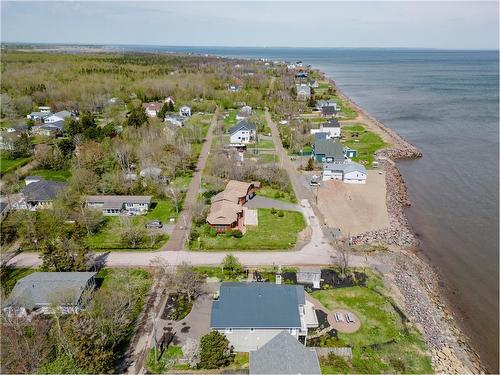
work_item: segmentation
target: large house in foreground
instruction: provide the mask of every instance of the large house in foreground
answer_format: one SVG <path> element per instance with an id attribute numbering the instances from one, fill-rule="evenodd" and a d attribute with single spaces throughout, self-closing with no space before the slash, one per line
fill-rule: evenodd
<path id="1" fill-rule="evenodd" d="M 300 285 L 280 285 L 268 283 L 221 283 L 219 297 L 212 305 L 210 328 L 224 334 L 237 352 L 245 352 L 257 350 L 265 345 L 282 332 L 286 332 L 305 345 L 308 329 L 318 327 L 318 322 L 313 304 L 305 299 L 304 287 Z"/>
<path id="2" fill-rule="evenodd" d="M 114 195 L 90 195 L 86 197 L 86 207 L 96 209 L 102 211 L 103 215 L 110 216 L 115 216 L 123 214 L 133 214 L 138 215 L 147 213 L 151 204 L 151 196 Z"/>
<path id="3" fill-rule="evenodd" d="M 222 232 L 233 229 L 243 231 L 245 224 L 244 215 L 245 209 L 243 206 L 246 202 L 255 196 L 255 190 L 261 187 L 259 182 L 250 182 L 250 183 L 233 180 L 230 180 L 226 186 L 225 190 L 212 197 L 210 210 L 206 220 L 209 226 L 215 228 L 217 232 Z"/>
<path id="4" fill-rule="evenodd" d="M 265 374 L 321 374 L 321 370 L 317 354 L 314 348 L 306 347 L 298 341 L 286 331 L 282 331 L 266 344 L 257 350 L 249 352 L 249 371 L 250 375 Z"/>
<path id="5" fill-rule="evenodd" d="M 95 287 L 95 278 L 96 272 L 35 272 L 17 281 L 16 285 L 5 302 L 3 311 L 8 315 L 13 315 L 24 316 L 31 313 L 51 314 L 53 306 L 57 306 L 63 314 L 79 312 L 83 306 L 83 299 L 84 293 L 92 291 Z"/>
<path id="6" fill-rule="evenodd" d="M 322 124 L 321 124 L 319 129 L 311 129 L 309 134 L 314 135 L 320 133 L 326 133 L 324 139 L 340 138 L 341 134 L 341 129 L 340 125 L 338 121 L 332 121 Z"/>

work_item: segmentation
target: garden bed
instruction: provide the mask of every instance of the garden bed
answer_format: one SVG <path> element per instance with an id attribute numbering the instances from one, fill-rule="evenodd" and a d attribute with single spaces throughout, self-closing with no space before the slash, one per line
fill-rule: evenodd
<path id="1" fill-rule="evenodd" d="M 187 295 L 179 293 L 173 293 L 168 295 L 167 301 L 164 308 L 162 312 L 161 319 L 166 320 L 170 320 L 179 321 L 185 318 L 191 311 L 194 302 L 190 302 Z"/>

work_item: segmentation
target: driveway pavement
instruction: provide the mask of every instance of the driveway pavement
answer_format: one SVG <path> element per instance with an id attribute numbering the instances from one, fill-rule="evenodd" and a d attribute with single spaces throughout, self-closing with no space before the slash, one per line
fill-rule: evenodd
<path id="1" fill-rule="evenodd" d="M 272 208 L 291 211 L 302 211 L 299 205 L 286 202 L 257 195 L 245 204 L 245 206 L 252 209 L 261 208 Z"/>

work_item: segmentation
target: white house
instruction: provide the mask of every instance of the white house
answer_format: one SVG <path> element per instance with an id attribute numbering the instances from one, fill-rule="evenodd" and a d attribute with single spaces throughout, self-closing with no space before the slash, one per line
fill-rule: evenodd
<path id="1" fill-rule="evenodd" d="M 185 117 L 171 114 L 167 114 L 165 117 L 164 122 L 178 127 L 182 127 L 183 126 L 186 119 Z"/>
<path id="2" fill-rule="evenodd" d="M 354 162 L 348 162 L 343 164 L 333 163 L 324 163 L 322 177 L 323 175 L 323 181 L 332 180 L 337 180 L 342 181 L 346 183 L 366 184 L 367 174 L 366 168 L 362 165 L 358 163 Z"/>
<path id="3" fill-rule="evenodd" d="M 51 111 L 51 107 L 49 106 L 39 106 L 39 111 L 43 113 L 50 113 Z"/>
<path id="4" fill-rule="evenodd" d="M 63 121 L 67 118 L 72 116 L 72 113 L 68 111 L 61 111 L 44 118 L 44 123 L 48 124 L 57 122 L 59 121 Z"/>
<path id="5" fill-rule="evenodd" d="M 256 126 L 253 124 L 245 120 L 243 120 L 229 130 L 230 138 L 230 143 L 235 144 L 247 144 L 256 141 Z"/>
<path id="6" fill-rule="evenodd" d="M 159 102 L 153 102 L 149 103 L 143 103 L 142 105 L 144 109 L 147 116 L 150 117 L 157 117 L 157 115 L 160 111 L 162 108 L 163 104 Z"/>
<path id="7" fill-rule="evenodd" d="M 118 195 L 115 196 L 111 195 L 95 195 L 95 196 L 86 196 L 86 203 L 87 207 L 103 211 L 103 215 L 110 216 L 117 216 L 121 214 L 130 214 L 135 215 L 146 214 L 150 207 L 151 203 L 151 196 L 140 196 Z"/>
<path id="8" fill-rule="evenodd" d="M 36 112 L 32 112 L 26 116 L 27 118 L 28 119 L 36 121 L 36 120 L 41 121 L 50 116 L 52 114 L 49 112 L 43 112 L 40 111 Z"/>
<path id="9" fill-rule="evenodd" d="M 309 328 L 318 328 L 318 321 L 313 305 L 305 299 L 304 287 L 300 285 L 279 285 L 267 283 L 221 283 L 219 297 L 212 305 L 210 327 L 224 334 L 237 352 L 246 352 L 259 349 L 283 331 L 287 332 L 296 339 L 305 344 Z"/>
<path id="10" fill-rule="evenodd" d="M 296 84 L 297 98 L 299 100 L 306 100 L 310 98 L 311 94 L 311 89 L 308 84 L 307 84 L 301 83 L 303 84 Z"/>
<path id="11" fill-rule="evenodd" d="M 180 107 L 179 111 L 179 115 L 185 117 L 189 117 L 193 114 L 192 113 L 191 107 L 187 106 L 188 105 L 184 105 Z"/>
<path id="12" fill-rule="evenodd" d="M 315 105 L 315 109 L 319 111 L 321 111 L 323 107 L 334 107 L 334 108 L 337 112 L 341 110 L 341 108 L 337 103 L 336 101 L 332 100 L 318 100 Z"/>
<path id="13" fill-rule="evenodd" d="M 341 131 L 340 124 L 336 123 L 328 123 L 324 124 L 321 124 L 319 129 L 311 129 L 309 134 L 313 135 L 317 133 L 326 133 L 326 139 L 336 138 L 340 138 L 341 134 Z"/>

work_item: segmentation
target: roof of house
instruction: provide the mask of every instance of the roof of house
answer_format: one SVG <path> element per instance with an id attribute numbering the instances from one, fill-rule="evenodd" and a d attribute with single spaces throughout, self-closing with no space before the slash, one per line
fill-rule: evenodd
<path id="1" fill-rule="evenodd" d="M 321 371 L 316 351 L 312 348 L 306 347 L 286 331 L 282 331 L 270 341 L 256 351 L 251 351 L 249 359 L 249 370 L 250 374 L 321 374 Z"/>
<path id="2" fill-rule="evenodd" d="M 328 115 L 336 114 L 337 112 L 336 108 L 333 106 L 322 106 L 321 109 L 322 113 Z"/>
<path id="3" fill-rule="evenodd" d="M 323 154 L 326 156 L 334 157 L 336 159 L 343 159 L 344 155 L 343 146 L 338 142 L 333 141 L 325 139 L 320 139 L 314 142 L 314 154 Z"/>
<path id="4" fill-rule="evenodd" d="M 56 198 L 57 194 L 67 186 L 67 183 L 46 180 L 40 179 L 39 181 L 33 182 L 23 188 L 22 192 L 27 202 L 42 202 L 51 201 Z"/>
<path id="5" fill-rule="evenodd" d="M 256 131 L 256 125 L 246 120 L 241 120 L 243 121 L 238 122 L 235 126 L 229 129 L 229 133 L 232 135 L 241 130 L 251 130 Z"/>
<path id="6" fill-rule="evenodd" d="M 311 282 L 315 281 L 319 282 L 321 278 L 321 270 L 319 269 L 302 269 L 297 272 L 297 281 L 300 282 Z"/>
<path id="7" fill-rule="evenodd" d="M 319 108 L 326 106 L 333 106 L 335 107 L 337 103 L 333 100 L 318 100 L 316 103 L 316 107 Z"/>
<path id="8" fill-rule="evenodd" d="M 255 186 L 260 186 L 260 183 L 256 182 L 245 182 L 233 180 L 230 180 L 227 184 L 224 190 L 215 195 L 211 200 L 212 202 L 223 201 L 223 200 L 228 201 L 235 203 L 238 203 L 239 199 L 246 196 L 251 188 Z"/>
<path id="9" fill-rule="evenodd" d="M 43 117 L 48 117 L 52 115 L 50 112 L 44 112 L 34 111 L 36 112 L 31 112 L 29 115 L 29 116 L 34 117 L 34 116 Z"/>
<path id="10" fill-rule="evenodd" d="M 348 163 L 339 164 L 331 163 L 324 163 L 323 166 L 323 170 L 329 170 L 342 172 L 345 174 L 352 172 L 359 172 L 367 175 L 367 171 L 365 167 L 361 164 L 354 162 L 350 162 Z"/>
<path id="11" fill-rule="evenodd" d="M 328 138 L 326 137 L 328 137 L 330 133 L 326 132 L 316 132 L 318 133 L 314 133 L 315 138 L 316 142 L 318 140 L 323 140 Z"/>
<path id="12" fill-rule="evenodd" d="M 150 103 L 143 103 L 142 106 L 144 109 L 152 111 L 156 111 L 156 112 L 160 111 L 163 105 L 163 103 L 157 102 L 152 102 Z"/>
<path id="13" fill-rule="evenodd" d="M 299 305 L 305 305 L 304 287 L 300 285 L 279 285 L 268 283 L 222 283 L 220 287 L 220 295 L 218 300 L 213 302 L 211 314 L 211 328 L 292 328 L 301 327 Z"/>
<path id="14" fill-rule="evenodd" d="M 321 125 L 326 128 L 331 127 L 336 127 L 334 128 L 340 127 L 340 125 L 339 121 L 335 118 L 331 118 L 326 122 Z"/>
<path id="15" fill-rule="evenodd" d="M 64 126 L 64 120 L 57 120 L 57 121 L 49 123 L 46 123 L 38 128 L 41 129 L 47 129 L 62 130 Z"/>
<path id="16" fill-rule="evenodd" d="M 145 177 L 158 177 L 160 176 L 162 171 L 161 168 L 156 167 L 152 166 L 153 167 L 148 167 L 141 170 L 140 172 L 140 176 Z"/>
<path id="17" fill-rule="evenodd" d="M 306 84 L 298 84 L 296 85 L 297 89 L 297 93 L 300 94 L 310 94 L 311 92 L 311 88 Z"/>
<path id="18" fill-rule="evenodd" d="M 62 111 L 60 111 L 53 114 L 53 116 L 56 116 L 64 119 L 72 116 L 72 113 L 68 111 L 64 110 Z"/>
<path id="19" fill-rule="evenodd" d="M 143 203 L 150 204 L 151 200 L 151 196 L 125 195 L 90 195 L 86 197 L 86 203 L 103 203 L 102 209 L 121 209 L 125 203 L 131 203 L 138 204 Z"/>
<path id="20" fill-rule="evenodd" d="M 244 210 L 242 206 L 236 203 L 225 201 L 218 201 L 211 204 L 210 211 L 206 219 L 209 224 L 216 225 L 229 225 L 237 221 L 238 217 L 238 213 L 240 213 Z"/>
<path id="21" fill-rule="evenodd" d="M 7 305 L 12 305 L 21 306 L 30 309 L 40 305 L 45 305 L 53 303 L 63 303 L 76 304 L 90 279 L 97 274 L 94 272 L 35 272 L 17 281 L 17 282 L 7 300 Z"/>

